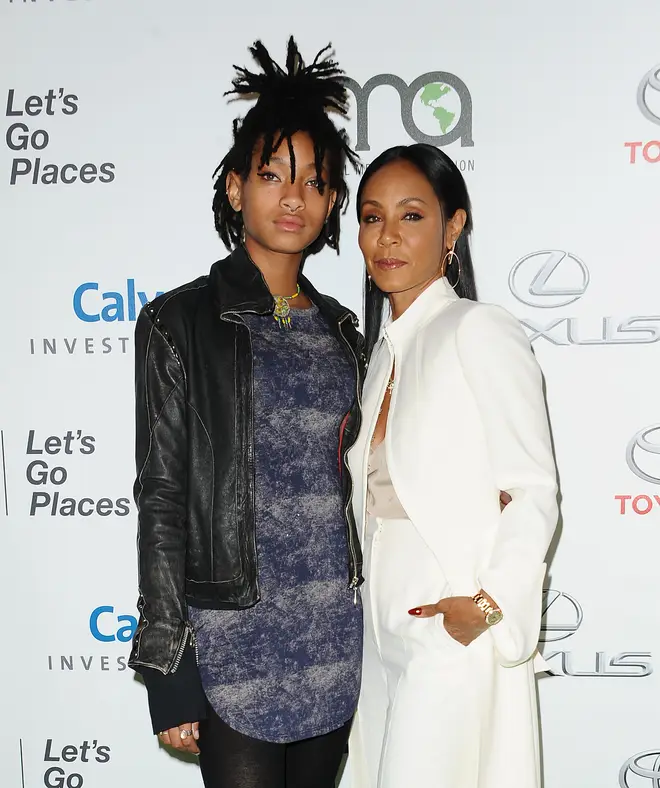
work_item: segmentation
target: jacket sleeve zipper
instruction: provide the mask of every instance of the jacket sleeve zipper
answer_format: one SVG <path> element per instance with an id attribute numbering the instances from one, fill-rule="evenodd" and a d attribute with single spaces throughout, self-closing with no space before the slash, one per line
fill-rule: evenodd
<path id="1" fill-rule="evenodd" d="M 193 628 L 190 624 L 186 624 L 184 630 L 170 673 L 176 673 L 182 660 L 186 647 L 189 643 L 194 647 L 196 662 L 199 663 L 197 643 Z"/>

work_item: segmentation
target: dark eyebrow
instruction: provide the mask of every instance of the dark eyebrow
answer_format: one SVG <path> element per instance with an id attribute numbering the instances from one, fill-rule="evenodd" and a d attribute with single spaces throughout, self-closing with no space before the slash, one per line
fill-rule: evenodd
<path id="1" fill-rule="evenodd" d="M 281 157 L 276 156 L 272 156 L 269 161 L 263 166 L 267 166 L 270 162 L 274 163 L 288 166 L 290 163 L 290 161 Z M 301 165 L 300 166 L 296 160 L 296 169 L 308 170 L 317 168 L 314 162 Z M 323 166 L 322 169 L 326 169 Z"/>
<path id="2" fill-rule="evenodd" d="M 408 197 L 401 200 L 397 203 L 397 207 L 406 205 L 412 202 L 417 202 L 427 205 L 426 201 L 419 197 L 413 197 Z"/>
<path id="3" fill-rule="evenodd" d="M 426 201 L 421 198 L 417 197 L 407 197 L 397 202 L 397 207 L 404 206 L 412 202 L 417 202 L 427 205 Z M 363 201 L 362 206 L 369 205 L 376 206 L 374 207 L 382 208 L 383 206 L 376 200 L 371 199 Z"/>

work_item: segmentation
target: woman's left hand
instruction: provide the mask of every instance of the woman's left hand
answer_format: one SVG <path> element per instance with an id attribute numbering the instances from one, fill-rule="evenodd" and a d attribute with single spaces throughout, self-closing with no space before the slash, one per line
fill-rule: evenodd
<path id="1" fill-rule="evenodd" d="M 463 596 L 456 596 L 442 599 L 436 604 L 423 605 L 409 610 L 410 615 L 421 618 L 431 617 L 439 614 L 443 614 L 443 625 L 450 636 L 463 645 L 467 646 L 488 628 L 484 614 L 477 606 L 471 597 Z"/>

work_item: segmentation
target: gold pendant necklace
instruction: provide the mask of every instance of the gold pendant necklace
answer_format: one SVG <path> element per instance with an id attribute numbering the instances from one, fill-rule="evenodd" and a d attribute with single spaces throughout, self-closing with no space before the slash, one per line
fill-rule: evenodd
<path id="1" fill-rule="evenodd" d="M 395 366 L 393 363 L 391 372 L 388 383 L 386 389 L 387 392 L 392 393 L 394 387 L 396 370 Z"/>
<path id="2" fill-rule="evenodd" d="M 290 316 L 291 308 L 288 302 L 299 296 L 301 289 L 299 284 L 295 293 L 290 297 L 274 295 L 275 305 L 273 316 L 279 327 L 291 328 L 291 320 Z"/>

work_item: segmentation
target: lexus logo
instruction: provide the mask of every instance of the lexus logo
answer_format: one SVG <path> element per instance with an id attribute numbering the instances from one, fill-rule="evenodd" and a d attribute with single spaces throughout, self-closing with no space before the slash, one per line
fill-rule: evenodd
<path id="1" fill-rule="evenodd" d="M 657 64 L 648 72 L 644 76 L 639 84 L 637 96 L 637 102 L 640 110 L 645 117 L 652 122 L 660 125 L 660 64 Z M 653 110 L 649 105 L 652 96 L 651 91 L 656 91 L 653 102 Z"/>
<path id="2" fill-rule="evenodd" d="M 579 629 L 583 619 L 583 611 L 578 601 L 567 593 L 547 588 L 544 593 L 542 612 L 542 619 L 540 637 L 540 642 L 552 642 L 567 639 Z"/>
<path id="3" fill-rule="evenodd" d="M 589 271 L 585 263 L 572 253 L 559 250 L 546 250 L 531 253 L 523 257 L 516 262 L 509 275 L 509 286 L 512 293 L 521 303 L 540 308 L 552 308 L 566 306 L 578 300 L 585 292 L 589 283 Z"/>
<path id="4" fill-rule="evenodd" d="M 620 788 L 660 788 L 660 750 L 649 750 L 635 755 L 628 759 L 621 768 L 619 775 L 619 782 Z"/>
<path id="5" fill-rule="evenodd" d="M 626 455 L 627 464 L 631 471 L 644 481 L 660 485 L 660 423 L 646 427 L 635 434 L 627 446 Z M 655 441 L 648 438 L 654 433 Z"/>

